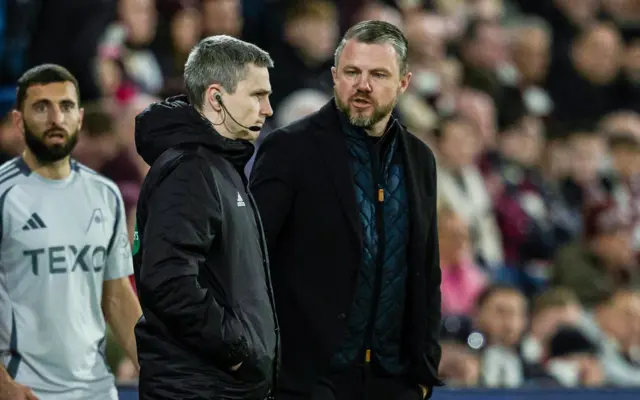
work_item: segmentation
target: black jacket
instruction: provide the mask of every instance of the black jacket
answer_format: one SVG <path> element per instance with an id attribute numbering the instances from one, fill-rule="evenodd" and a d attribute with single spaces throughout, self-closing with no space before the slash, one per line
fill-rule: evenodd
<path id="1" fill-rule="evenodd" d="M 260 146 L 251 176 L 251 188 L 262 216 L 269 249 L 274 291 L 282 335 L 282 365 L 278 387 L 288 390 L 308 391 L 316 380 L 328 372 L 330 360 L 343 338 L 361 261 L 363 244 L 347 145 L 338 120 L 338 112 L 332 100 L 318 112 L 270 134 Z M 404 161 L 410 212 L 410 234 L 408 246 L 408 277 L 406 309 L 403 323 L 402 356 L 410 365 L 409 380 L 433 387 L 441 384 L 437 374 L 441 351 L 438 341 L 441 313 L 440 274 L 436 216 L 436 169 L 434 156 L 430 149 L 402 127 L 398 133 Z"/>
<path id="2" fill-rule="evenodd" d="M 246 185 L 242 169 L 254 150 L 250 142 L 227 139 L 219 135 L 208 121 L 181 97 L 154 104 L 136 118 L 136 144 L 138 152 L 151 167 L 143 185 L 137 209 L 137 221 L 140 249 L 135 258 L 135 277 L 144 316 L 135 328 L 140 364 L 140 399 L 259 399 L 265 397 L 273 382 L 278 342 L 276 320 L 273 306 L 261 223 Z M 243 363 L 238 372 L 231 372 L 231 366 Z"/>

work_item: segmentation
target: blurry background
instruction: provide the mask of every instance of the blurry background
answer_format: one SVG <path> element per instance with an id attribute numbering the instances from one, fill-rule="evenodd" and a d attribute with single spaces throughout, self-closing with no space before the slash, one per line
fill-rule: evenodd
<path id="1" fill-rule="evenodd" d="M 336 42 L 349 26 L 363 19 L 382 19 L 398 25 L 410 41 L 411 86 L 395 110 L 403 123 L 435 151 L 439 165 L 439 229 L 443 278 L 443 357 L 440 372 L 450 387 L 521 388 L 640 387 L 640 289 L 640 179 L 640 0 L 339 0 L 272 1 L 268 0 L 0 0 L 0 115 L 6 115 L 14 103 L 16 79 L 30 66 L 51 61 L 67 67 L 80 81 L 86 118 L 75 158 L 117 182 L 123 193 L 132 229 L 139 187 L 148 168 L 134 151 L 134 116 L 151 103 L 183 91 L 182 69 L 190 48 L 203 36 L 226 33 L 254 43 L 271 52 L 276 68 L 271 72 L 273 116 L 261 135 L 318 109 L 333 96 L 330 68 Z M 3 161 L 18 155 L 25 144 L 5 116 L 0 126 L 0 154 Z M 131 366 L 115 346 L 109 346 L 109 359 L 121 382 L 136 382 Z"/>

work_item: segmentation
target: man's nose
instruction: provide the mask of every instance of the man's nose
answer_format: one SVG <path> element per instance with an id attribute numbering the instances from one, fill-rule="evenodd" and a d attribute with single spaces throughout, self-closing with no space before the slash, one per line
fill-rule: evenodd
<path id="1" fill-rule="evenodd" d="M 360 91 L 367 92 L 371 92 L 371 86 L 369 80 L 369 76 L 366 74 L 361 74 L 357 81 L 356 82 L 356 88 Z"/>
<path id="2" fill-rule="evenodd" d="M 49 116 L 50 122 L 51 123 L 61 125 L 64 123 L 65 116 L 63 112 L 61 111 L 59 107 L 55 106 L 54 106 L 50 108 Z"/>
<path id="3" fill-rule="evenodd" d="M 261 105 L 261 114 L 267 116 L 267 117 L 271 117 L 273 115 L 273 111 L 272 107 L 268 98 L 266 98 Z"/>

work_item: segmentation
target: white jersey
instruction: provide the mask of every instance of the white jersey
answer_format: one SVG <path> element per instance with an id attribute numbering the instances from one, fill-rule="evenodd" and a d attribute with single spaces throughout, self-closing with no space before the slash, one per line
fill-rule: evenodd
<path id="1" fill-rule="evenodd" d="M 72 174 L 64 180 L 48 180 L 30 170 L 22 158 L 17 158 L 0 166 L 0 353 L 4 367 L 16 381 L 29 387 L 42 400 L 90 399 L 95 400 L 118 399 L 114 378 L 106 363 L 105 354 L 106 325 L 101 306 L 104 281 L 128 276 L 134 273 L 121 194 L 114 183 L 72 160 Z"/>

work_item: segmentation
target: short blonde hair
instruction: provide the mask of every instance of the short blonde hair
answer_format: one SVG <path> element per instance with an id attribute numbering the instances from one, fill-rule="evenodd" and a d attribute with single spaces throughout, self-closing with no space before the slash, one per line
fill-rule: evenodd
<path id="1" fill-rule="evenodd" d="M 533 304 L 533 309 L 532 311 L 534 315 L 549 309 L 559 307 L 564 307 L 572 305 L 579 305 L 580 303 L 576 294 L 570 289 L 563 287 L 553 287 L 543 292 L 536 297 Z"/>
<path id="2" fill-rule="evenodd" d="M 336 20 L 338 16 L 338 12 L 336 7 L 332 2 L 324 0 L 309 0 L 305 1 L 297 2 L 286 9 L 285 17 L 288 22 L 299 18 L 313 18 L 323 20 Z"/>

